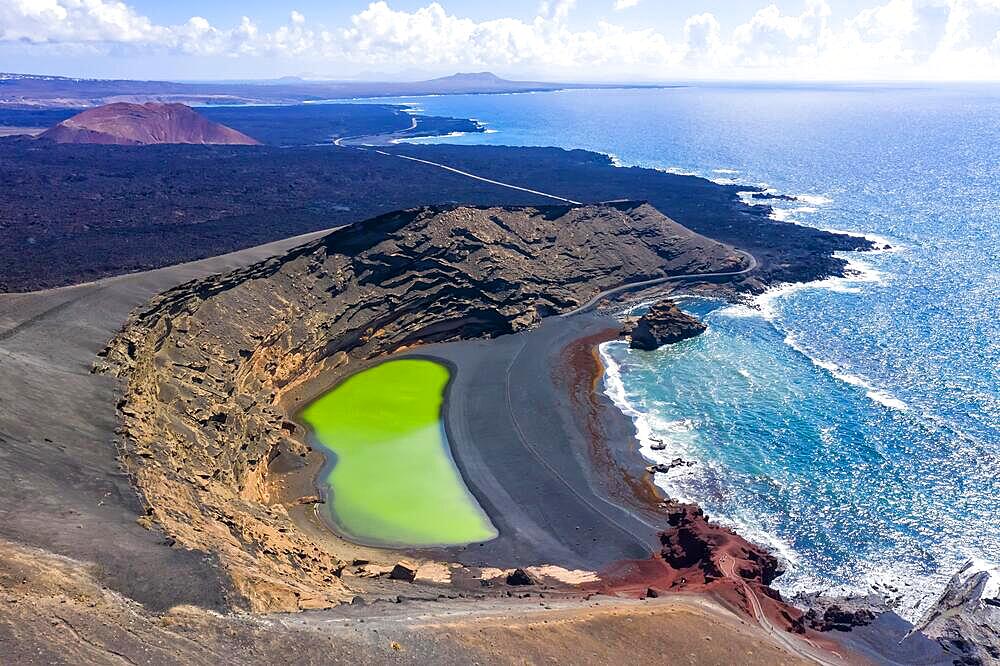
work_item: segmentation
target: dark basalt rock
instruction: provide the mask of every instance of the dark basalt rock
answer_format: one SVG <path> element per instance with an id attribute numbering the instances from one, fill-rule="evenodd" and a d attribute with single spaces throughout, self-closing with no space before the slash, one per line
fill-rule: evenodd
<path id="1" fill-rule="evenodd" d="M 1000 576 L 1000 566 L 972 560 L 968 562 L 953 576 L 936 602 L 917 625 L 916 629 L 928 636 L 937 640 L 941 647 L 953 657 L 956 664 L 1000 664 Z"/>
<path id="2" fill-rule="evenodd" d="M 804 618 L 810 628 L 824 632 L 835 630 L 844 632 L 851 631 L 854 627 L 865 626 L 872 623 L 876 616 L 872 611 L 866 608 L 845 608 L 837 604 L 832 604 L 821 612 L 816 608 L 812 608 L 806 612 Z"/>
<path id="3" fill-rule="evenodd" d="M 703 323 L 681 311 L 674 302 L 668 299 L 664 299 L 651 306 L 646 314 L 642 316 L 631 331 L 630 348 L 648 351 L 655 350 L 666 344 L 672 344 L 698 335 L 708 329 Z"/>
<path id="4" fill-rule="evenodd" d="M 790 195 L 764 192 L 754 192 L 751 196 L 752 199 L 759 200 L 770 200 L 793 201 L 797 201 L 796 197 Z"/>
<path id="5" fill-rule="evenodd" d="M 536 581 L 524 570 L 518 567 L 506 577 L 507 584 L 513 586 L 524 586 L 535 585 Z"/>
<path id="6" fill-rule="evenodd" d="M 395 565 L 389 575 L 389 579 L 409 582 L 413 582 L 416 576 L 416 568 L 406 563 L 400 562 Z"/>

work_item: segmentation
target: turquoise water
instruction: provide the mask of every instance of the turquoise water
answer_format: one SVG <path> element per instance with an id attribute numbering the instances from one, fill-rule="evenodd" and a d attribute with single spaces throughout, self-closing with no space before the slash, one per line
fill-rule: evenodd
<path id="1" fill-rule="evenodd" d="M 657 481 L 673 494 L 702 503 L 707 510 L 785 557 L 790 571 L 779 582 L 786 593 L 804 589 L 898 590 L 901 612 L 913 618 L 968 556 L 996 559 L 1000 547 L 1000 215 L 1000 89 L 987 87 L 798 87 L 708 86 L 664 91 L 581 91 L 524 95 L 421 98 L 412 102 L 430 114 L 472 117 L 486 123 L 494 133 L 450 138 L 451 142 L 582 147 L 616 155 L 620 161 L 770 187 L 806 198 L 780 205 L 777 215 L 802 224 L 885 237 L 898 250 L 852 257 L 856 278 L 775 291 L 750 308 L 692 299 L 683 306 L 704 317 L 710 328 L 704 336 L 655 353 L 633 352 L 616 342 L 602 349 L 612 365 L 606 389 L 638 422 L 641 434 L 664 437 L 672 446 L 659 457 L 681 455 L 698 463 Z"/>

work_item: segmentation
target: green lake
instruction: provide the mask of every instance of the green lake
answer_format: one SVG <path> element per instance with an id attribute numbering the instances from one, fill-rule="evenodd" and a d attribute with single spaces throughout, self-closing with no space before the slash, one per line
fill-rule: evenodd
<path id="1" fill-rule="evenodd" d="M 466 486 L 451 456 L 442 420 L 443 395 L 449 380 L 449 369 L 436 362 L 419 359 L 401 359 L 383 363 L 352 376 L 308 406 L 302 413 L 317 442 L 335 457 L 321 482 L 326 484 L 328 499 L 323 509 L 337 528 L 346 536 L 360 542 L 377 545 L 420 547 L 459 545 L 495 539 L 497 531 Z"/>

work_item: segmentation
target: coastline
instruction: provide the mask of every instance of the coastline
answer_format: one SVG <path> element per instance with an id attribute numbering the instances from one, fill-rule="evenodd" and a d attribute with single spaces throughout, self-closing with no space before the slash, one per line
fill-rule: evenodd
<path id="1" fill-rule="evenodd" d="M 475 340 L 417 347 L 378 360 L 419 357 L 447 363 L 456 374 L 444 408 L 452 455 L 469 488 L 501 533 L 493 542 L 446 549 L 399 549 L 392 551 L 405 557 L 456 562 L 468 568 L 523 567 L 534 571 L 547 565 L 597 573 L 598 581 L 575 586 L 581 592 L 643 598 L 654 588 L 665 594 L 706 595 L 741 614 L 764 617 L 783 631 L 796 630 L 794 619 L 801 613 L 779 599 L 766 586 L 770 579 L 711 577 L 697 578 L 701 566 L 713 571 L 720 556 L 759 551 L 730 530 L 710 523 L 693 508 L 683 509 L 695 517 L 691 525 L 708 535 L 709 543 L 722 544 L 718 553 L 710 549 L 706 560 L 696 560 L 691 571 L 671 568 L 658 554 L 663 530 L 670 531 L 670 512 L 677 509 L 654 483 L 635 440 L 635 424 L 600 390 L 604 372 L 597 345 L 619 335 L 618 321 L 605 315 L 586 315 L 571 319 L 549 318 L 537 329 L 488 341 Z M 492 458 L 499 453 L 521 455 L 503 422 L 530 410 L 534 417 L 528 437 L 542 452 L 541 465 L 523 465 L 505 475 L 510 457 Z M 506 371 L 517 379 L 531 373 L 530 385 L 517 384 L 529 397 L 501 408 L 496 377 Z M 613 534 L 623 519 L 633 525 L 627 532 L 645 531 L 648 541 L 643 551 L 628 553 L 630 536 Z M 537 506 L 536 487 L 555 477 L 569 484 L 569 488 L 550 487 L 543 507 Z M 756 612 L 739 586 L 753 585 L 762 608 Z M 810 641 L 824 641 L 828 637 L 806 631 Z M 481 419 L 479 409 L 490 409 L 493 419 Z M 602 502 L 603 511 L 594 512 L 588 502 Z M 528 349 L 529 361 L 519 364 L 522 349 Z"/>

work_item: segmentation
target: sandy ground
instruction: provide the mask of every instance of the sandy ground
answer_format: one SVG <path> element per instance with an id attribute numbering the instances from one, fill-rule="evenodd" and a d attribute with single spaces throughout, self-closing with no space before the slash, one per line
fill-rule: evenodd
<path id="1" fill-rule="evenodd" d="M 0 537 L 78 559 L 101 563 L 103 583 L 153 608 L 162 609 L 181 603 L 196 603 L 212 607 L 221 605 L 224 586 L 211 561 L 199 555 L 164 546 L 162 534 L 141 528 L 135 521 L 140 510 L 134 491 L 118 466 L 113 434 L 117 425 L 115 380 L 89 372 L 97 352 L 101 350 L 130 312 L 158 292 L 192 279 L 253 263 L 318 236 L 320 232 L 193 263 L 43 292 L 0 295 Z M 172 576 L 149 575 L 158 571 L 172 571 Z"/>
<path id="2" fill-rule="evenodd" d="M 560 352 L 574 340 L 615 324 L 606 318 L 588 315 L 567 319 L 548 319 L 536 330 L 488 341 L 478 340 L 422 347 L 416 353 L 447 362 L 455 371 L 447 393 L 445 420 L 453 455 L 467 483 L 500 532 L 500 537 L 484 544 L 472 544 L 456 555 L 459 561 L 473 565 L 512 566 L 525 563 L 558 565 L 570 569 L 597 570 L 619 559 L 644 559 L 658 551 L 657 531 L 665 526 L 634 511 L 635 507 L 614 502 L 603 491 L 602 480 L 621 471 L 616 469 L 595 470 L 590 458 L 590 437 L 570 403 L 570 395 L 557 383 L 563 368 Z M 611 405 L 606 420 L 615 440 L 635 449 L 632 424 Z M 641 460 L 636 452 L 631 473 L 642 473 Z"/>
<path id="3" fill-rule="evenodd" d="M 806 663 L 762 639 L 757 628 L 706 600 L 679 597 L 646 601 L 599 598 L 584 602 L 550 600 L 537 594 L 514 599 L 419 601 L 346 606 L 339 609 L 292 615 L 253 616 L 220 614 L 190 606 L 177 606 L 158 615 L 104 587 L 93 577 L 96 567 L 0 540 L 0 662 L 16 664 L 170 664 L 277 663 L 326 664 L 534 664 L 570 661 L 581 664 L 634 663 L 731 664 L 795 664 Z"/>

